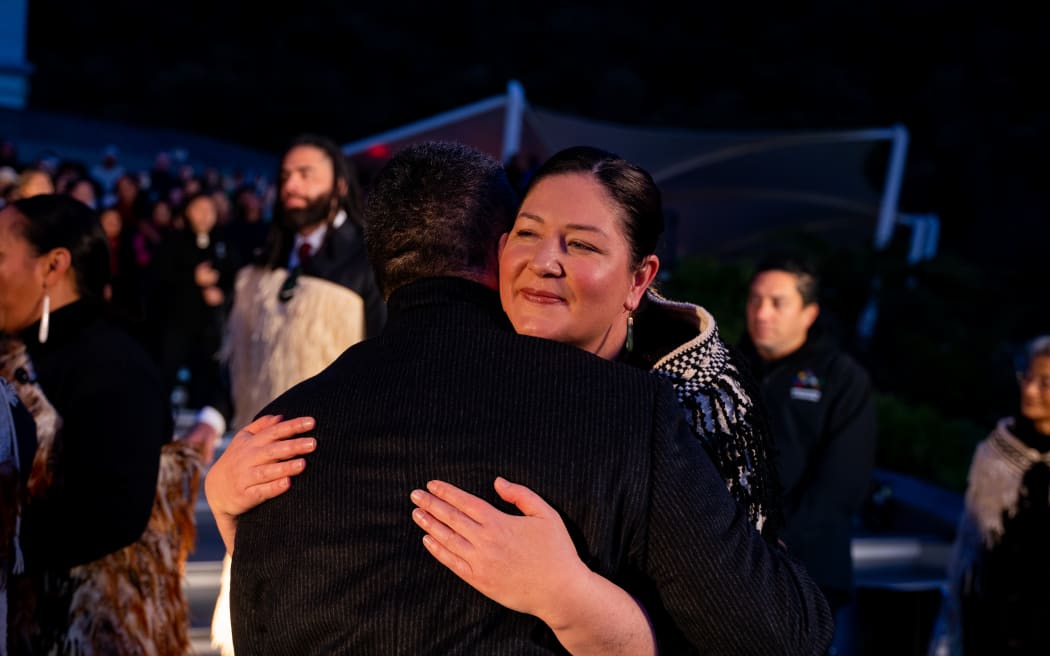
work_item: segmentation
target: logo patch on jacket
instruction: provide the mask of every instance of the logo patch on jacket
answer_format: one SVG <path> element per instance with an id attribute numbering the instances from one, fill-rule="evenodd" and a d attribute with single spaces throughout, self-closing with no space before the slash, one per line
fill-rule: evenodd
<path id="1" fill-rule="evenodd" d="M 821 381 L 812 370 L 806 369 L 798 372 L 791 386 L 790 393 L 790 398 L 813 402 L 818 402 L 821 398 Z"/>

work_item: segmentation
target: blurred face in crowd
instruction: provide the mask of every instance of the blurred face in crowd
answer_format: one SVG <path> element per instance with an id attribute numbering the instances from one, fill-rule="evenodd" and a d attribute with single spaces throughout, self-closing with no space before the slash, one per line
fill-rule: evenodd
<path id="1" fill-rule="evenodd" d="M 50 176 L 46 173 L 42 171 L 33 171 L 26 174 L 19 187 L 19 198 L 27 198 L 38 195 L 54 193 L 54 186 Z"/>
<path id="2" fill-rule="evenodd" d="M 122 205 L 130 207 L 135 200 L 139 190 L 139 186 L 133 177 L 129 175 L 125 175 L 120 177 L 117 181 L 115 187 L 115 191 L 118 202 Z"/>
<path id="3" fill-rule="evenodd" d="M 262 219 L 262 208 L 259 196 L 254 191 L 246 190 L 237 195 L 237 201 L 242 217 L 247 223 L 256 223 Z"/>
<path id="4" fill-rule="evenodd" d="M 108 239 L 114 240 L 119 237 L 122 227 L 122 220 L 119 211 L 114 208 L 108 208 L 99 215 L 99 221 Z"/>
<path id="5" fill-rule="evenodd" d="M 26 218 L 12 206 L 0 211 L 0 332 L 13 334 L 29 326 L 40 318 L 48 265 L 46 259 L 40 256 L 24 237 L 22 230 Z"/>
<path id="6" fill-rule="evenodd" d="M 97 200 L 94 187 L 88 180 L 81 179 L 76 181 L 69 190 L 69 195 L 85 204 L 93 209 L 97 207 Z"/>
<path id="7" fill-rule="evenodd" d="M 775 360 L 786 356 L 797 350 L 805 343 L 808 330 L 819 314 L 819 307 L 815 302 L 804 306 L 802 296 L 798 290 L 797 275 L 784 271 L 771 270 L 758 274 L 751 284 L 746 310 L 747 327 L 749 335 L 760 357 L 764 360 Z"/>
<path id="8" fill-rule="evenodd" d="M 217 210 L 215 206 L 214 201 L 210 196 L 198 196 L 189 203 L 185 210 L 185 217 L 189 225 L 188 227 L 196 234 L 205 234 L 210 232 L 216 224 L 217 220 Z"/>
<path id="9" fill-rule="evenodd" d="M 158 227 L 167 227 L 171 226 L 173 217 L 171 207 L 169 203 L 164 201 L 157 201 L 152 208 L 152 220 L 154 225 Z"/>
<path id="10" fill-rule="evenodd" d="M 524 199 L 512 229 L 500 242 L 500 291 L 503 307 L 518 333 L 565 342 L 609 359 L 617 357 L 625 344 L 627 316 L 635 309 L 658 267 L 657 259 L 650 255 L 639 268 L 632 265 L 630 249 L 622 220 L 615 206 L 599 183 L 585 173 L 555 174 L 537 183 Z"/>
<path id="11" fill-rule="evenodd" d="M 202 189 L 201 181 L 195 177 L 187 180 L 183 183 L 183 190 L 186 196 L 194 195 L 200 193 Z"/>
<path id="12" fill-rule="evenodd" d="M 226 193 L 221 191 L 214 191 L 211 195 L 214 205 L 216 209 L 217 223 L 224 224 L 229 223 L 231 208 L 231 204 Z"/>
<path id="13" fill-rule="evenodd" d="M 1020 378 L 1021 406 L 1021 413 L 1027 418 L 1034 422 L 1037 430 L 1043 434 L 1050 435 L 1050 356 L 1038 356 L 1033 358 L 1028 368 Z"/>
<path id="14" fill-rule="evenodd" d="M 289 150 L 282 162 L 279 195 L 285 221 L 294 229 L 299 230 L 319 224 L 330 217 L 337 203 L 337 198 L 333 163 L 322 149 L 309 145 L 298 145 Z"/>

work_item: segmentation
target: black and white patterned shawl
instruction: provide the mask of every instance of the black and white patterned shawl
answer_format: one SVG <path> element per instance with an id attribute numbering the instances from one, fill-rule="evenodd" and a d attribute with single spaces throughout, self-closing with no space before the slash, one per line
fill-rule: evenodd
<path id="1" fill-rule="evenodd" d="M 775 542 L 782 524 L 781 491 L 774 461 L 775 449 L 769 424 L 761 405 L 761 397 L 757 385 L 739 353 L 720 338 L 715 320 L 703 307 L 667 300 L 651 290 L 647 295 L 645 310 L 648 330 L 679 334 L 684 326 L 690 327 L 695 336 L 657 359 L 651 370 L 672 384 L 686 413 L 687 421 L 722 475 L 730 492 L 745 510 L 749 519 L 770 542 Z M 668 330 L 670 324 L 678 324 L 677 330 Z"/>

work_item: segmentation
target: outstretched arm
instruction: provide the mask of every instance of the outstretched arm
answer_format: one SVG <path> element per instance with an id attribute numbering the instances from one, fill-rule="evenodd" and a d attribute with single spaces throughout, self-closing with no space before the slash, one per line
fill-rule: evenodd
<path id="1" fill-rule="evenodd" d="M 414 490 L 410 497 L 417 506 L 412 519 L 427 533 L 423 538 L 424 547 L 440 562 L 481 593 L 514 611 L 532 614 L 548 625 L 568 651 L 576 656 L 595 654 L 656 654 L 655 640 L 643 609 L 626 591 L 587 568 L 581 561 L 559 514 L 528 488 L 497 477 L 494 487 L 502 499 L 518 507 L 525 516 L 506 515 L 485 501 L 441 480 L 428 482 L 427 491 Z"/>
<path id="2" fill-rule="evenodd" d="M 301 473 L 305 467 L 305 460 L 299 456 L 314 451 L 317 441 L 311 437 L 293 437 L 313 428 L 315 424 L 312 418 L 304 417 L 283 421 L 281 416 L 264 415 L 243 428 L 235 435 L 222 455 L 211 467 L 205 479 L 205 494 L 228 553 L 233 553 L 237 517 L 252 508 L 287 491 L 291 483 L 290 477 Z"/>

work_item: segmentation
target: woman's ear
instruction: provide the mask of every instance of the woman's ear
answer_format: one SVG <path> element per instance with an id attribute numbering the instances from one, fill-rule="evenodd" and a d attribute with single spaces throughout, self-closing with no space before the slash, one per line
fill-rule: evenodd
<path id="1" fill-rule="evenodd" d="M 503 233 L 500 238 L 498 244 L 497 255 L 501 256 L 509 237 L 509 233 Z"/>
<path id="2" fill-rule="evenodd" d="M 42 257 L 46 269 L 44 273 L 46 281 L 49 285 L 53 285 L 58 280 L 65 276 L 71 267 L 71 254 L 69 250 L 65 248 L 55 248 Z"/>
<path id="3" fill-rule="evenodd" d="M 625 308 L 629 311 L 633 311 L 638 307 L 641 297 L 653 281 L 659 270 L 659 258 L 655 255 L 649 255 L 644 258 L 642 262 L 632 273 L 632 279 L 627 301 L 625 303 Z"/>

